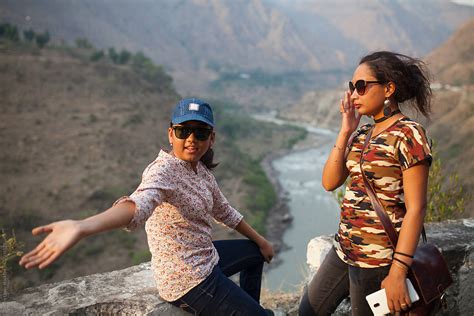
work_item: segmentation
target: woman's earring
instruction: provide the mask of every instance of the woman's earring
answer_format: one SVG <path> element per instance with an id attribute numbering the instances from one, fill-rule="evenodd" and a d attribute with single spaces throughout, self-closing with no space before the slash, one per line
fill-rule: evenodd
<path id="1" fill-rule="evenodd" d="M 170 144 L 171 148 L 173 145 L 171 142 Z"/>
<path id="2" fill-rule="evenodd" d="M 390 116 L 392 112 L 390 107 L 391 103 L 389 99 L 386 99 L 384 102 L 384 111 L 383 109 L 384 116 L 388 117 Z"/>

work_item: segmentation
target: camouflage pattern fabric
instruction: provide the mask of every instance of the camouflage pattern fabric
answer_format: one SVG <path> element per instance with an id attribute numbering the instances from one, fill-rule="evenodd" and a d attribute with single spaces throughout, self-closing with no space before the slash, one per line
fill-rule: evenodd
<path id="1" fill-rule="evenodd" d="M 391 264 L 392 251 L 389 240 L 366 192 L 360 169 L 360 157 L 366 136 L 372 126 L 368 124 L 359 128 L 350 146 L 346 164 L 350 177 L 342 204 L 339 229 L 335 237 L 334 244 L 338 255 L 342 260 L 351 265 L 366 268 L 375 268 Z M 364 160 L 363 167 L 365 173 L 398 233 L 400 231 L 405 212 L 402 171 L 424 160 L 431 164 L 431 154 L 430 143 L 426 135 L 425 129 L 418 123 L 404 117 L 370 140 L 363 156 Z"/>

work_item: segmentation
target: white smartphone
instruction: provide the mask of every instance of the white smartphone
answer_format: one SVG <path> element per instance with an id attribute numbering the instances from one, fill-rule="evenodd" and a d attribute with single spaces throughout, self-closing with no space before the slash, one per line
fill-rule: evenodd
<path id="1" fill-rule="evenodd" d="M 384 289 L 382 289 L 367 296 L 366 295 L 366 299 L 374 315 L 383 315 L 391 313 L 388 307 L 386 294 Z M 411 302 L 413 303 L 419 300 L 419 297 L 410 280 L 407 277 L 406 282 Z"/>

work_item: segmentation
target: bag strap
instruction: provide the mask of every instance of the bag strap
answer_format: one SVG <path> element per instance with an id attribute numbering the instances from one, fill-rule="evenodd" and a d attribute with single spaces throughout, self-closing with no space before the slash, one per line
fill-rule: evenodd
<path id="1" fill-rule="evenodd" d="M 367 194 L 368 195 L 372 205 L 382 224 L 386 233 L 388 236 L 394 250 L 395 250 L 398 240 L 398 234 L 393 226 L 393 224 L 376 194 L 371 184 L 367 178 L 363 168 L 363 155 L 367 147 L 371 137 L 374 128 L 371 128 L 366 136 L 365 140 L 360 156 L 360 171 L 363 179 Z M 422 229 L 422 237 L 425 244 L 427 240 L 426 233 L 424 227 Z"/>

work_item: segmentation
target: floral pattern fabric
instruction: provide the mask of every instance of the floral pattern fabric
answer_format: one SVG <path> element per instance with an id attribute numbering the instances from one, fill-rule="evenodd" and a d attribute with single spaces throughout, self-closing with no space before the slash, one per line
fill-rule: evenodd
<path id="1" fill-rule="evenodd" d="M 341 208 L 340 224 L 334 243 L 337 253 L 342 260 L 351 265 L 366 268 L 372 268 L 384 266 L 391 264 L 392 251 L 389 240 L 366 192 L 360 168 L 360 161 L 361 153 L 367 134 L 372 127 L 371 125 L 363 125 L 357 132 L 349 149 L 346 165 L 350 177 Z M 404 200 L 403 182 L 402 171 L 424 160 L 431 162 L 431 153 L 430 144 L 423 126 L 407 118 L 402 118 L 382 132 L 371 139 L 363 155 L 363 167 L 366 175 L 398 233 L 401 227 L 406 210 Z"/>
<path id="2" fill-rule="evenodd" d="M 161 150 L 156 160 L 144 170 L 141 185 L 128 197 L 121 197 L 115 204 L 125 201 L 135 202 L 135 215 L 126 228 L 131 230 L 146 222 L 145 227 L 149 246 L 152 257 L 151 263 L 160 296 L 167 301 L 174 301 L 181 297 L 207 277 L 219 260 L 218 254 L 212 243 L 211 233 L 213 219 L 231 228 L 235 228 L 242 219 L 242 215 L 231 206 L 221 192 L 213 175 L 200 161 L 197 166 L 197 173 L 192 168 L 190 163 L 179 159 Z"/>

